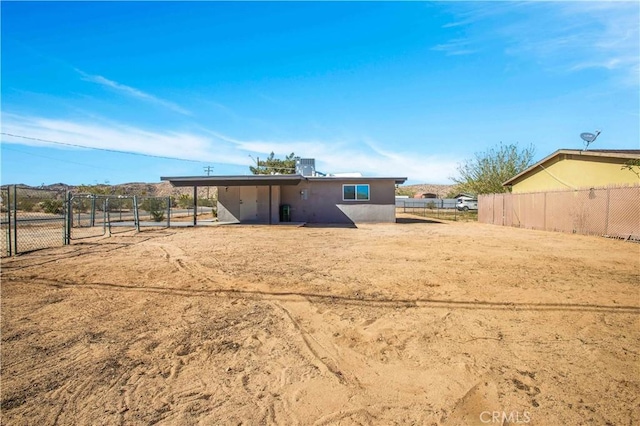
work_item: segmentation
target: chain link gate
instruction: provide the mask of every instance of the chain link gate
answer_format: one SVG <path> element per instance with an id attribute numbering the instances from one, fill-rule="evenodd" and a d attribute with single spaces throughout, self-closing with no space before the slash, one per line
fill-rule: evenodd
<path id="1" fill-rule="evenodd" d="M 107 200 L 107 217 L 109 232 L 111 234 L 115 234 L 132 231 L 133 230 L 139 230 L 136 196 L 109 196 Z"/>
<path id="2" fill-rule="evenodd" d="M 74 194 L 70 192 L 22 187 L 12 185 L 0 188 L 0 230 L 2 242 L 0 252 L 1 257 L 10 256 L 34 250 L 71 244 L 71 241 L 133 231 L 140 231 L 140 227 L 170 227 L 171 199 L 167 197 L 148 197 L 82 194 Z"/>
<path id="3" fill-rule="evenodd" d="M 73 194 L 69 193 L 67 197 L 68 214 L 66 218 L 66 234 L 68 240 L 72 240 L 95 237 L 106 235 L 108 222 L 107 215 L 107 203 L 108 197 L 94 194 Z"/>
<path id="4" fill-rule="evenodd" d="M 148 197 L 81 194 L 74 194 L 69 198 L 70 211 L 67 227 L 70 240 L 123 233 L 133 231 L 140 231 L 140 227 L 170 227 L 171 202 L 169 197 Z"/>
<path id="5" fill-rule="evenodd" d="M 2 188 L 1 195 L 0 209 L 2 213 L 1 227 L 3 236 L 2 256 L 9 256 L 44 248 L 59 246 L 65 244 L 65 200 L 64 191 L 34 188 L 27 188 L 13 185 Z"/>
<path id="6" fill-rule="evenodd" d="M 171 197 L 136 197 L 138 223 L 139 227 L 170 227 L 171 207 Z"/>

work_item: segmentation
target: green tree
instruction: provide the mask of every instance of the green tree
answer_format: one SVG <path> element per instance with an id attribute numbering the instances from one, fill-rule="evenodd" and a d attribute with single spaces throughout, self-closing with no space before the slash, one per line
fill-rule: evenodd
<path id="1" fill-rule="evenodd" d="M 294 153 L 292 153 L 283 160 L 275 158 L 274 152 L 271 152 L 266 160 L 258 160 L 256 167 L 250 166 L 250 171 L 254 174 L 295 174 L 295 167 L 296 157 Z"/>
<path id="2" fill-rule="evenodd" d="M 503 187 L 503 183 L 524 170 L 531 165 L 535 151 L 533 145 L 520 149 L 517 144 L 502 145 L 502 143 L 497 147 L 492 148 L 484 152 L 475 154 L 475 158 L 466 161 L 457 167 L 459 176 L 451 179 L 458 184 L 459 191 L 474 194 L 484 194 L 509 192 L 511 188 Z"/>

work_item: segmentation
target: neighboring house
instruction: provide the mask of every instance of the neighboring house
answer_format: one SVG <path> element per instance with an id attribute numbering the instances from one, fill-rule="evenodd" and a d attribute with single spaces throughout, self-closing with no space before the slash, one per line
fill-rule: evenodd
<path id="1" fill-rule="evenodd" d="M 640 178 L 630 170 L 623 168 L 626 163 L 633 160 L 640 160 L 640 150 L 589 150 L 585 151 L 565 149 L 560 149 L 507 181 L 502 185 L 511 187 L 513 193 L 538 192 L 553 190 L 591 188 L 610 186 L 618 186 L 640 184 Z"/>
<path id="2" fill-rule="evenodd" d="M 168 181 L 174 186 L 181 187 L 216 186 L 218 190 L 218 221 L 225 222 L 275 224 L 284 221 L 314 223 L 345 223 L 349 224 L 371 222 L 395 222 L 395 187 L 408 179 L 404 177 L 322 176 L 318 176 L 313 169 L 301 170 L 300 174 L 286 175 L 210 176 L 182 177 L 161 177 L 161 180 Z"/>

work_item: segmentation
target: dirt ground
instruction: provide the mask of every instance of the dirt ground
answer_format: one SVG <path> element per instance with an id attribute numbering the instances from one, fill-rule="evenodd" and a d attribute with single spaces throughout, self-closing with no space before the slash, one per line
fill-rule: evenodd
<path id="1" fill-rule="evenodd" d="M 246 425 L 379 425 L 402 424 L 430 425 L 515 424 L 546 425 L 627 425 L 640 423 L 640 245 L 617 240 L 492 226 L 475 223 L 439 223 L 403 216 L 397 224 L 362 225 L 357 228 L 273 226 L 227 226 L 150 230 L 85 241 L 2 260 L 1 313 L 1 424 Z"/>

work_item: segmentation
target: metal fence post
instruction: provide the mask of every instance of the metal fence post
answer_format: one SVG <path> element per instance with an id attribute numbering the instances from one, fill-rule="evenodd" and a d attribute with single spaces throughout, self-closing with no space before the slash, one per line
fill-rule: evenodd
<path id="1" fill-rule="evenodd" d="M 135 194 L 133 198 L 134 219 L 134 225 L 136 229 L 137 232 L 140 232 L 139 215 L 137 197 Z"/>
<path id="2" fill-rule="evenodd" d="M 64 245 L 69 245 L 71 239 L 72 217 L 72 195 L 70 191 L 67 191 L 65 199 L 65 230 Z"/>
<path id="3" fill-rule="evenodd" d="M 6 191 L 7 209 L 7 234 L 6 236 L 7 240 L 8 248 L 7 252 L 8 256 L 12 256 L 13 247 L 12 246 L 12 238 L 11 215 L 11 196 L 10 187 L 7 187 Z"/>
<path id="4" fill-rule="evenodd" d="M 111 214 L 111 208 L 109 204 L 110 197 L 105 200 L 105 212 L 106 210 L 105 219 L 105 227 L 107 227 L 105 230 L 105 234 L 107 229 L 108 229 L 108 236 L 111 236 L 111 218 L 110 220 Z"/>
<path id="5" fill-rule="evenodd" d="M 91 199 L 91 206 L 90 223 L 90 227 L 94 227 L 95 226 L 95 222 L 96 202 L 96 195 L 94 194 L 92 194 Z"/>
<path id="6" fill-rule="evenodd" d="M 106 234 L 106 228 L 107 214 L 108 198 L 105 198 L 103 201 L 103 234 Z"/>
<path id="7" fill-rule="evenodd" d="M 17 197 L 17 186 L 13 184 L 13 240 L 14 248 L 13 252 L 14 254 L 18 254 L 17 222 L 17 206 L 18 202 Z"/>

